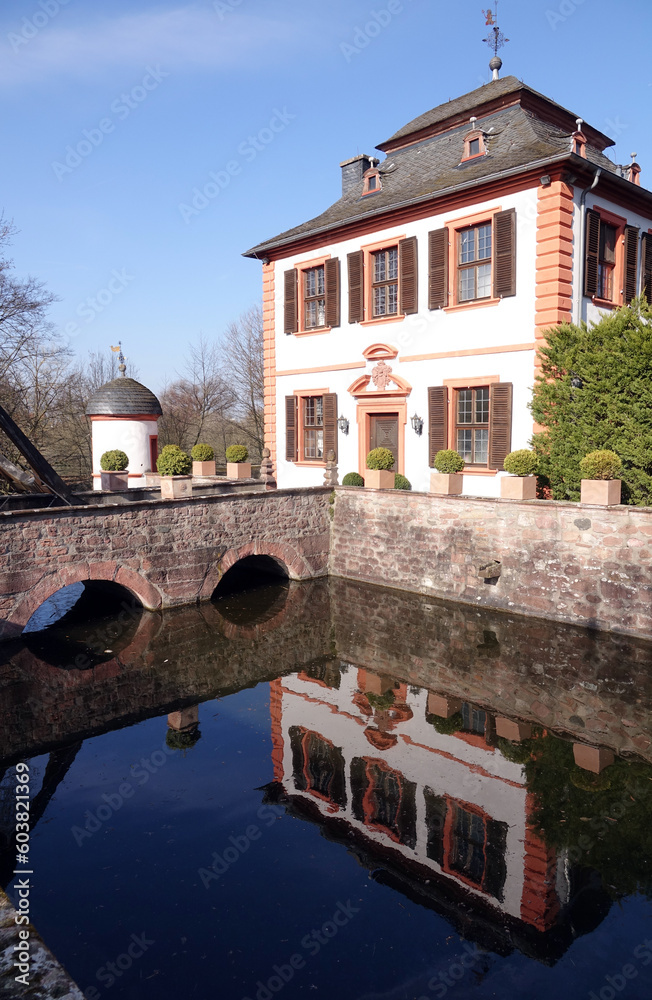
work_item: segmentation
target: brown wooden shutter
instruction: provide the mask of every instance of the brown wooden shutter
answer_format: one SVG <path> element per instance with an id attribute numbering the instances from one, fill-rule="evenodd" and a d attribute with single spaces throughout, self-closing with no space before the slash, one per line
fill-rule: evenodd
<path id="1" fill-rule="evenodd" d="M 638 240 L 639 238 L 639 228 L 631 226 L 625 226 L 625 232 L 624 293 L 624 300 L 627 305 L 636 297 L 637 291 Z"/>
<path id="2" fill-rule="evenodd" d="M 432 468 L 436 454 L 440 451 L 448 448 L 448 388 L 444 386 L 428 387 L 429 450 L 429 464 Z"/>
<path id="3" fill-rule="evenodd" d="M 586 217 L 585 248 L 584 273 L 584 295 L 589 296 L 596 296 L 598 291 L 598 281 L 600 234 L 600 217 L 598 213 L 592 210 L 587 210 Z"/>
<path id="4" fill-rule="evenodd" d="M 296 333 L 298 328 L 298 273 L 296 269 L 286 270 L 284 276 L 284 333 L 289 334 Z"/>
<path id="5" fill-rule="evenodd" d="M 340 327 L 340 262 L 338 257 L 325 261 L 325 314 L 326 325 L 330 327 Z"/>
<path id="6" fill-rule="evenodd" d="M 418 249 L 416 237 L 410 237 L 399 242 L 399 268 L 400 312 L 406 315 L 418 313 Z"/>
<path id="7" fill-rule="evenodd" d="M 337 414 L 337 394 L 324 394 L 323 399 L 324 455 L 324 459 L 328 460 L 328 455 L 331 450 L 334 452 L 336 462 L 338 454 L 338 437 Z"/>
<path id="8" fill-rule="evenodd" d="M 448 268 L 449 236 L 447 227 L 428 233 L 429 263 L 429 284 L 428 307 L 432 310 L 446 307 L 448 300 Z"/>
<path id="9" fill-rule="evenodd" d="M 493 267 L 494 285 L 493 293 L 496 298 L 514 296 L 516 292 L 516 213 L 515 208 L 496 213 L 494 217 L 493 240 L 494 268 Z"/>
<path id="10" fill-rule="evenodd" d="M 286 460 L 293 462 L 297 461 L 297 401 L 296 396 L 285 396 L 286 428 Z"/>
<path id="11" fill-rule="evenodd" d="M 363 291 L 363 251 L 357 251 L 347 254 L 348 270 L 349 312 L 349 323 L 355 323 L 363 321 L 364 304 Z"/>
<path id="12" fill-rule="evenodd" d="M 642 237 L 641 254 L 642 258 L 641 263 L 641 293 L 646 296 L 648 304 L 652 304 L 652 234 L 643 232 Z"/>
<path id="13" fill-rule="evenodd" d="M 512 402 L 512 393 L 513 387 L 511 383 L 492 383 L 490 387 L 490 403 L 489 460 L 489 467 L 498 470 L 503 470 L 505 457 L 511 450 Z"/>

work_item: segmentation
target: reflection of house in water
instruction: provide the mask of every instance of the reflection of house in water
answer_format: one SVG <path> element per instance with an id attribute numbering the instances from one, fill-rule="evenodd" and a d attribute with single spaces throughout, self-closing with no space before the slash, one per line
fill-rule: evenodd
<path id="1" fill-rule="evenodd" d="M 289 811 L 319 824 L 325 836 L 345 843 L 378 879 L 445 916 L 463 935 L 502 955 L 516 948 L 545 962 L 556 962 L 576 936 L 595 927 L 604 917 L 610 905 L 588 871 L 575 868 L 543 843 L 528 822 L 534 808 L 522 766 L 507 759 L 496 746 L 494 718 L 481 709 L 347 665 L 329 664 L 272 682 L 271 705 L 275 781 L 268 793 L 290 798 Z"/>

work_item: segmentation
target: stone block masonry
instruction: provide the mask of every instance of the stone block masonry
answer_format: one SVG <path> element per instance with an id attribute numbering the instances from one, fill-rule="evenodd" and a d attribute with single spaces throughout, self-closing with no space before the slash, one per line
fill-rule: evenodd
<path id="1" fill-rule="evenodd" d="M 532 615 L 594 628 L 652 638 L 652 511 L 648 508 L 618 506 L 610 508 L 550 501 L 518 501 L 411 493 L 400 491 L 373 491 L 337 488 L 329 570 L 332 575 L 526 615 Z M 485 580 L 481 567 L 499 562 L 498 575 Z"/>
<path id="2" fill-rule="evenodd" d="M 285 567 L 291 579 L 304 580 L 327 574 L 330 531 L 330 488 L 317 488 L 198 497 L 177 501 L 149 500 L 126 505 L 9 512 L 0 516 L 0 639 L 18 635 L 42 602 L 65 585 L 88 580 L 114 581 L 128 589 L 149 609 L 188 604 L 210 599 L 223 574 L 237 561 L 249 555 L 269 555 Z"/>

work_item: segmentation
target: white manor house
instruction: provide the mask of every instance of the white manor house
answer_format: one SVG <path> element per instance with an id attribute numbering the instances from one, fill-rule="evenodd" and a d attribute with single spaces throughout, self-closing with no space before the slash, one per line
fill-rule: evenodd
<path id="1" fill-rule="evenodd" d="M 281 487 L 320 485 L 328 451 L 335 451 L 341 479 L 349 471 L 364 472 L 368 450 L 385 445 L 395 454 L 395 470 L 407 476 L 415 490 L 427 490 L 432 460 L 439 449 L 454 448 L 465 458 L 464 493 L 498 497 L 504 458 L 510 450 L 529 446 L 534 425 L 528 405 L 537 365 L 537 349 L 549 328 L 563 321 L 593 320 L 644 291 L 652 298 L 652 193 L 641 187 L 639 164 L 617 165 L 604 153 L 613 140 L 512 76 L 499 80 L 497 68 L 492 82 L 421 115 L 378 146 L 385 159 L 359 155 L 342 163 L 342 197 L 321 215 L 247 251 L 263 265 L 266 435 Z"/>

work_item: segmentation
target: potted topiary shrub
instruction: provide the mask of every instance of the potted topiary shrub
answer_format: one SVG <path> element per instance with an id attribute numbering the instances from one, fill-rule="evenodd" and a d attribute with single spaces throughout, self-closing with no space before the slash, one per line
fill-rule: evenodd
<path id="1" fill-rule="evenodd" d="M 104 452 L 100 458 L 101 480 L 101 489 L 107 491 L 121 491 L 128 488 L 128 469 L 129 460 L 127 455 L 124 451 L 117 449 Z"/>
<path id="2" fill-rule="evenodd" d="M 394 489 L 401 490 L 410 491 L 412 490 L 412 486 L 409 480 L 404 476 L 396 472 L 394 480 Z"/>
<path id="3" fill-rule="evenodd" d="M 160 474 L 161 494 L 162 498 L 175 499 L 181 497 L 192 496 L 192 479 L 191 475 L 192 461 L 189 455 L 177 445 L 167 445 L 162 450 L 157 461 L 157 469 Z"/>
<path id="4" fill-rule="evenodd" d="M 465 464 L 464 460 L 456 450 L 446 449 L 438 452 L 435 456 L 433 464 L 437 471 L 431 474 L 430 485 L 430 492 L 441 495 L 458 495 L 462 493 L 463 485 L 463 476 L 460 474 L 464 468 Z"/>
<path id="5" fill-rule="evenodd" d="M 504 468 L 510 475 L 500 479 L 501 498 L 520 500 L 531 500 L 536 499 L 536 490 L 537 482 L 535 473 L 537 469 L 538 461 L 534 451 L 527 449 L 521 449 L 509 453 L 504 460 Z"/>
<path id="6" fill-rule="evenodd" d="M 216 476 L 216 471 L 214 457 L 214 450 L 210 445 L 198 443 L 191 449 L 192 467 L 192 472 L 193 476 Z"/>
<path id="7" fill-rule="evenodd" d="M 248 457 L 248 449 L 243 445 L 232 445 L 226 448 L 227 474 L 227 478 L 232 479 L 244 479 L 251 478 L 251 464 L 246 461 Z"/>
<path id="8" fill-rule="evenodd" d="M 581 483 L 581 503 L 596 504 L 608 506 L 620 504 L 622 483 L 618 476 L 622 468 L 622 461 L 617 454 L 609 450 L 597 450 L 588 454 L 580 461 Z"/>
<path id="9" fill-rule="evenodd" d="M 363 487 L 365 484 L 364 478 L 357 472 L 350 472 L 345 475 L 342 480 L 342 486 L 348 486 Z"/>
<path id="10" fill-rule="evenodd" d="M 380 489 L 394 489 L 395 473 L 390 471 L 394 464 L 394 457 L 391 451 L 386 448 L 379 447 L 372 450 L 368 453 L 366 461 L 366 470 L 364 478 L 365 487 Z"/>

